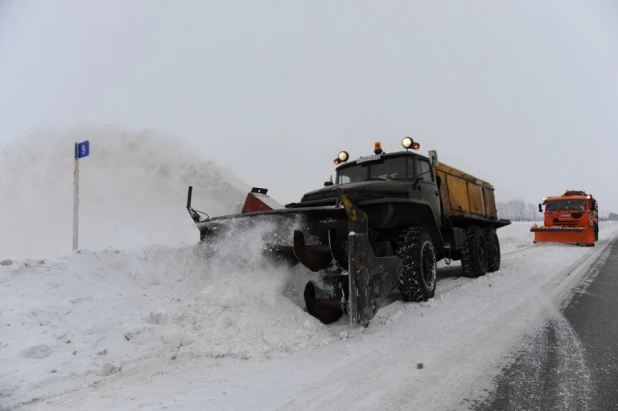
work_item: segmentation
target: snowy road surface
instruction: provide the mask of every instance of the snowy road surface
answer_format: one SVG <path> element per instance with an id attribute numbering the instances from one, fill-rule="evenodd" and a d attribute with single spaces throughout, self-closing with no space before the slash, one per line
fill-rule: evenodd
<path id="1" fill-rule="evenodd" d="M 297 276 L 295 287 L 300 288 L 303 274 L 248 269 L 235 272 L 205 272 L 203 262 L 189 248 L 154 247 L 136 250 L 98 251 L 45 260 L 22 259 L 0 268 L 0 359 L 3 371 L 0 380 L 0 402 L 7 409 L 201 409 L 232 410 L 251 409 L 286 410 L 337 409 L 345 407 L 377 410 L 418 409 L 431 410 L 464 409 L 491 391 L 491 381 L 514 357 L 525 336 L 533 334 L 561 315 L 559 308 L 590 267 L 601 256 L 618 233 L 618 223 L 601 223 L 600 240 L 594 248 L 563 245 L 533 244 L 528 222 L 499 229 L 503 254 L 501 270 L 475 280 L 459 278 L 457 264 L 443 269 L 435 298 L 426 303 L 405 303 L 397 299 L 380 310 L 370 327 L 364 330 L 346 325 L 347 317 L 327 327 L 308 315 L 295 303 L 281 295 L 286 276 Z"/>
<path id="2" fill-rule="evenodd" d="M 540 332 L 530 337 L 515 362 L 503 371 L 496 380 L 495 390 L 477 407 L 477 411 L 546 410 L 580 410 L 601 411 L 618 409 L 618 391 L 615 386 L 618 379 L 618 328 L 615 323 L 618 310 L 618 240 L 612 244 L 594 265 L 577 288 L 572 299 L 567 300 L 563 312 L 564 317 L 556 317 Z"/>

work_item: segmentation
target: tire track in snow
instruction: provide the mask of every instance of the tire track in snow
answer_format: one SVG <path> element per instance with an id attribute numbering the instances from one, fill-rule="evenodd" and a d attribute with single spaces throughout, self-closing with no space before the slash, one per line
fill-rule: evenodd
<path id="1" fill-rule="evenodd" d="M 502 410 L 538 409 L 549 410 L 588 410 L 591 401 L 592 385 L 591 374 L 584 358 L 582 344 L 567 320 L 561 316 L 557 316 L 551 319 L 547 327 L 530 341 L 524 345 L 515 368 L 509 370 L 506 375 L 509 382 L 509 387 L 516 396 L 509 396 L 500 391 L 497 395 Z M 471 409 L 487 411 L 493 410 L 496 405 L 492 400 Z M 552 404 L 552 399 L 559 399 L 558 404 Z"/>
<path id="2" fill-rule="evenodd" d="M 592 399 L 593 384 L 590 370 L 585 360 L 584 349 L 582 342 L 562 311 L 569 303 L 575 294 L 585 288 L 599 271 L 600 267 L 604 264 L 611 250 L 611 246 L 616 242 L 616 238 L 598 241 L 596 250 L 585 254 L 564 270 L 567 274 L 557 287 L 549 293 L 549 298 L 540 296 L 544 301 L 544 306 L 552 315 L 542 337 L 534 339 L 529 351 L 525 355 L 526 369 L 539 369 L 534 373 L 530 387 L 545 385 L 548 390 L 554 389 L 558 391 L 552 398 L 560 398 L 559 409 L 588 410 Z M 541 372 L 539 364 L 554 364 L 555 369 Z M 557 381 L 553 388 L 547 385 L 550 377 Z M 538 406 L 547 407 L 543 400 L 548 396 L 540 397 Z M 529 392 L 524 397 L 534 398 L 534 392 Z M 577 282 L 581 282 L 580 287 L 572 287 Z M 548 376 L 551 372 L 556 372 L 553 376 Z"/>
<path id="3" fill-rule="evenodd" d="M 451 276 L 450 278 L 446 278 L 437 283 L 436 296 L 437 298 L 441 298 L 450 292 L 458 288 L 467 284 L 471 283 L 474 279 L 466 277 L 459 277 L 455 278 Z"/>
<path id="4" fill-rule="evenodd" d="M 477 401 L 474 409 L 478 411 L 493 410 L 497 405 L 504 409 L 546 409 L 569 410 L 588 410 L 593 404 L 594 387 L 591 369 L 586 361 L 584 345 L 563 312 L 575 295 L 583 292 L 597 275 L 609 256 L 612 248 L 618 238 L 599 241 L 599 248 L 590 253 L 585 254 L 564 270 L 568 273 L 559 284 L 546 295 L 539 294 L 539 299 L 550 316 L 547 326 L 537 334 L 526 337 L 526 342 L 515 363 L 506 367 L 504 372 L 497 378 L 497 390 L 487 399 L 482 402 Z M 580 285 L 571 287 L 576 280 Z M 507 385 L 498 385 L 499 381 Z M 517 393 L 510 397 L 509 393 Z"/>
<path id="5" fill-rule="evenodd" d="M 551 322 L 551 327 L 555 335 L 558 349 L 558 388 L 560 392 L 559 397 L 561 399 L 561 409 L 584 410 L 588 409 L 591 398 L 592 386 L 591 374 L 584 357 L 583 345 L 574 330 L 564 316 L 562 314 Z"/>

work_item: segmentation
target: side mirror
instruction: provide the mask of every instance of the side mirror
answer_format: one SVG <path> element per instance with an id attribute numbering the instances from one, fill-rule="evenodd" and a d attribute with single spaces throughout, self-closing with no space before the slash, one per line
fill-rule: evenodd
<path id="1" fill-rule="evenodd" d="M 324 182 L 324 186 L 330 186 L 334 185 L 332 177 L 332 176 L 331 174 L 329 181 Z"/>
<path id="2" fill-rule="evenodd" d="M 428 152 L 430 163 L 432 167 L 437 167 L 439 164 L 437 151 L 436 150 L 432 150 Z"/>
<path id="3" fill-rule="evenodd" d="M 542 204 L 539 203 L 538 206 L 538 210 L 541 214 L 543 212 L 542 208 Z"/>

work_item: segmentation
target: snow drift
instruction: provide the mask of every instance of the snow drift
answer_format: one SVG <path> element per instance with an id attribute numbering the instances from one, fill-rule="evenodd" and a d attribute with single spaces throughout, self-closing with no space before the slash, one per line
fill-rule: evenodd
<path id="1" fill-rule="evenodd" d="M 218 251 L 214 258 L 203 259 L 204 247 L 196 244 L 199 235 L 185 208 L 187 185 L 195 185 L 195 206 L 214 215 L 239 212 L 249 188 L 215 163 L 197 157 L 175 142 L 151 132 L 131 133 L 111 128 L 100 128 L 59 133 L 40 131 L 9 145 L 2 154 L 0 183 L 8 201 L 2 203 L 0 258 L 12 257 L 12 264 L 0 268 L 0 321 L 2 328 L 0 359 L 4 369 L 0 379 L 0 397 L 10 396 L 16 389 L 25 391 L 67 378 L 100 378 L 121 372 L 141 361 L 186 356 L 252 359 L 280 356 L 329 343 L 335 334 L 305 312 L 302 294 L 304 284 L 313 274 L 299 267 L 292 269 L 267 263 L 262 257 L 260 238 L 273 228 L 264 223 L 249 230 L 233 230 L 214 244 Z M 80 252 L 70 254 L 72 211 L 72 142 L 90 139 L 92 155 L 81 162 Z"/>
<path id="2" fill-rule="evenodd" d="M 91 140 L 91 155 L 80 162 L 80 248 L 97 249 L 108 247 L 129 247 L 154 244 L 163 245 L 175 245 L 195 242 L 199 236 L 185 208 L 187 185 L 194 185 L 194 203 L 198 209 L 217 215 L 239 211 L 250 187 L 240 181 L 230 172 L 212 161 L 198 157 L 181 142 L 151 131 L 132 132 L 108 126 L 102 127 L 59 129 L 41 128 L 26 136 L 11 142 L 0 152 L 0 188 L 2 195 L 0 206 L 0 257 L 55 256 L 71 252 L 72 230 L 73 145 L 75 141 Z"/>
<path id="3" fill-rule="evenodd" d="M 3 371 L 0 377 L 0 387 L 19 387 L 27 391 L 43 381 L 78 376 L 104 377 L 121 371 L 137 361 L 160 357 L 170 358 L 184 354 L 217 358 L 261 359 L 304 350 L 331 342 L 331 332 L 283 294 L 294 293 L 298 298 L 303 289 L 293 282 L 304 283 L 303 273 L 272 266 L 257 270 L 243 269 L 224 262 L 217 263 L 220 267 L 229 266 L 226 270 L 207 269 L 191 247 L 179 249 L 160 246 L 145 248 L 138 251 L 108 250 L 89 252 L 47 260 L 24 259 L 2 268 L 0 286 L 4 292 L 0 308 L 0 321 L 3 329 L 0 358 Z"/>

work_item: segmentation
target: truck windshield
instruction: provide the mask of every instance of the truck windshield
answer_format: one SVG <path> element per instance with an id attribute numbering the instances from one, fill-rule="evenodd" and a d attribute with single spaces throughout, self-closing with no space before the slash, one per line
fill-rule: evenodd
<path id="1" fill-rule="evenodd" d="M 554 200 L 547 202 L 546 210 L 549 212 L 556 211 L 571 211 L 575 210 L 580 211 L 584 211 L 586 208 L 586 200 Z"/>
<path id="2" fill-rule="evenodd" d="M 385 179 L 389 180 L 410 178 L 414 177 L 413 159 L 410 155 L 405 157 L 395 157 L 383 159 L 382 161 L 371 161 L 364 163 L 353 165 L 337 170 L 337 184 L 343 184 L 364 181 L 374 179 Z"/>

